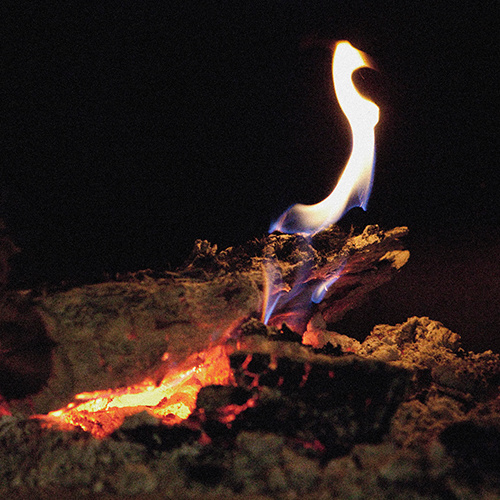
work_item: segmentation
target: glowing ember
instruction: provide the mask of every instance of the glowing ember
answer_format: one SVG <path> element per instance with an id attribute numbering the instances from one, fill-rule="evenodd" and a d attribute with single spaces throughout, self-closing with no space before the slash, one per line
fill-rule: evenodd
<path id="1" fill-rule="evenodd" d="M 352 132 L 352 149 L 350 157 L 336 187 L 326 199 L 314 205 L 295 204 L 283 213 L 278 220 L 271 227 L 270 232 L 276 230 L 286 233 L 300 233 L 306 235 L 312 235 L 336 222 L 348 211 L 355 206 L 366 207 L 371 190 L 373 179 L 373 167 L 375 155 L 375 138 L 374 129 L 379 117 L 379 109 L 377 105 L 360 95 L 353 84 L 352 77 L 353 72 L 364 67 L 372 67 L 366 55 L 355 48 L 347 41 L 340 41 L 336 46 L 333 57 L 332 66 L 334 88 L 340 106 L 349 121 Z"/>
<path id="2" fill-rule="evenodd" d="M 177 369 L 166 374 L 158 385 L 151 380 L 146 380 L 140 384 L 114 390 L 98 391 L 78 394 L 73 402 L 62 409 L 34 417 L 43 421 L 48 425 L 55 425 L 67 429 L 77 426 L 99 438 L 110 434 L 121 425 L 126 417 L 145 410 L 162 419 L 164 423 L 175 424 L 188 417 L 195 408 L 197 394 L 202 387 L 212 384 L 229 384 L 232 378 L 229 363 L 229 348 L 223 344 L 194 355 L 187 359 L 182 368 Z"/>

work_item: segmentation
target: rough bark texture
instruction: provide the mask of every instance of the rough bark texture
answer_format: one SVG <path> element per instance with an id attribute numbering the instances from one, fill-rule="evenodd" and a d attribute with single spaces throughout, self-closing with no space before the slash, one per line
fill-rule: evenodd
<path id="1" fill-rule="evenodd" d="M 40 317 L 52 344 L 51 369 L 46 385 L 29 399 L 33 412 L 44 413 L 67 404 L 76 393 L 136 384 L 147 378 L 159 379 L 170 365 L 183 360 L 191 354 L 205 349 L 222 335 L 235 319 L 246 316 L 258 307 L 259 293 L 255 283 L 247 276 L 231 276 L 227 275 L 210 281 L 200 281 L 178 277 L 154 279 L 150 278 L 92 285 L 33 299 L 33 306 Z M 165 361 L 164 353 L 170 354 Z"/>
<path id="2" fill-rule="evenodd" d="M 414 317 L 396 326 L 378 325 L 363 343 L 328 330 L 315 329 L 316 352 L 293 341 L 273 340 L 277 333 L 253 321 L 242 329 L 241 351 L 234 353 L 232 363 L 239 386 L 210 386 L 199 393 L 197 415 L 180 426 L 166 427 L 146 412 L 129 418 L 115 434 L 101 441 L 79 431 L 65 432 L 40 427 L 37 421 L 11 416 L 0 417 L 0 494 L 7 498 L 51 498 L 55 495 L 75 498 L 92 493 L 107 493 L 106 498 L 250 498 L 273 499 L 296 498 L 372 498 L 379 499 L 498 498 L 500 487 L 500 404 L 498 388 L 500 380 L 500 356 L 491 352 L 467 353 L 460 348 L 460 337 L 435 320 Z M 377 431 L 376 424 L 393 403 L 385 434 Z M 355 433 L 370 412 L 375 411 L 367 421 L 369 433 Z M 405 381 L 406 392 L 400 404 L 401 391 L 389 389 Z M 330 424 L 329 432 L 322 435 L 318 422 Z M 307 384 L 315 397 L 310 398 L 304 390 Z M 368 393 L 375 399 L 372 403 L 365 400 Z"/>
<path id="3" fill-rule="evenodd" d="M 322 304 L 308 309 L 309 298 L 299 311 L 303 330 L 313 314 L 319 314 L 329 322 L 337 320 L 348 310 L 358 305 L 366 293 L 388 280 L 406 261 L 409 255 L 399 239 L 407 233 L 406 227 L 385 232 L 374 226 L 368 226 L 360 235 L 346 234 L 334 226 L 309 241 L 299 236 L 274 234 L 240 247 L 219 251 L 207 242 L 198 241 L 185 266 L 175 273 L 138 272 L 118 280 L 66 289 L 37 292 L 13 292 L 5 295 L 0 305 L 0 393 L 10 399 L 33 393 L 30 398 L 12 403 L 13 407 L 26 412 L 44 413 L 67 404 L 75 394 L 140 383 L 145 377 L 157 379 L 171 366 L 221 340 L 239 322 L 252 316 L 259 316 L 262 308 L 263 268 L 270 263 L 278 271 L 284 287 L 292 288 L 298 280 L 304 281 L 302 293 L 309 294 L 326 277 L 341 271 L 341 276 L 330 288 Z M 285 302 L 276 312 L 276 322 L 280 322 L 280 314 L 291 306 Z"/>

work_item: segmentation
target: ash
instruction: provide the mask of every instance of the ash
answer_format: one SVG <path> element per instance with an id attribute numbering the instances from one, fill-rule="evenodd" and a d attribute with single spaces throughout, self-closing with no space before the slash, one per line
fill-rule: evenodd
<path id="1" fill-rule="evenodd" d="M 314 425 L 305 430 L 291 429 L 277 416 L 291 398 L 280 387 L 264 386 L 257 393 L 246 387 L 210 387 L 200 392 L 197 411 L 188 423 L 174 427 L 165 426 L 145 412 L 130 418 L 110 437 L 98 440 L 83 432 L 43 429 L 37 421 L 11 415 L 0 417 L 0 494 L 4 497 L 48 498 L 56 494 L 87 498 L 89 494 L 111 498 L 315 498 L 427 499 L 498 498 L 500 494 L 500 400 L 498 394 L 500 375 L 500 356 L 489 351 L 481 353 L 464 352 L 460 346 L 460 337 L 435 320 L 414 317 L 397 326 L 378 325 L 363 343 L 327 330 L 313 317 L 304 338 L 310 345 L 308 362 L 314 366 L 328 359 L 356 359 L 351 368 L 357 371 L 364 361 L 374 362 L 381 373 L 407 374 L 404 392 L 394 405 L 394 385 L 384 386 L 387 393 L 372 396 L 393 405 L 385 427 L 372 434 L 353 434 L 344 442 L 345 429 L 336 429 L 343 415 L 335 414 L 329 433 L 336 434 L 335 447 L 330 446 L 326 435 L 314 440 Z M 243 408 L 249 397 L 258 402 L 256 406 L 240 413 L 230 424 L 217 416 L 220 408 L 232 404 Z M 265 329 L 255 321 L 246 326 L 245 335 L 265 337 Z M 270 399 L 275 403 L 273 417 L 258 413 Z M 326 418 L 323 413 L 309 411 L 308 418 Z M 380 412 L 387 414 L 382 405 L 369 417 L 375 419 Z M 259 372 L 269 375 L 264 361 Z M 349 402 L 342 412 L 354 412 Z M 301 392 L 293 392 L 294 398 L 301 400 Z"/>

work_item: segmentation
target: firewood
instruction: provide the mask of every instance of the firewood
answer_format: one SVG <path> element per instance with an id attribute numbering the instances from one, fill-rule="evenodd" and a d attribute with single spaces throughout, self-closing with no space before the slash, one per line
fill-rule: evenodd
<path id="1" fill-rule="evenodd" d="M 225 342 L 237 325 L 250 317 L 260 317 L 263 299 L 263 264 L 270 262 L 279 269 L 285 286 L 292 287 L 298 279 L 303 279 L 305 288 L 310 290 L 331 274 L 339 273 L 340 277 L 329 289 L 321 303 L 302 311 L 302 333 L 313 314 L 320 314 L 328 322 L 336 321 L 351 308 L 357 307 L 366 293 L 387 281 L 406 261 L 409 254 L 401 241 L 408 231 L 405 227 L 383 232 L 376 226 L 369 226 L 360 234 L 348 234 L 333 226 L 309 240 L 300 236 L 275 233 L 242 246 L 219 251 L 206 241 L 197 241 L 192 254 L 184 266 L 175 272 L 143 271 L 122 276 L 112 281 L 63 289 L 35 291 L 14 291 L 5 295 L 0 305 L 0 392 L 18 400 L 11 403 L 14 409 L 26 412 L 45 413 L 67 404 L 77 393 L 116 388 L 139 383 L 146 378 L 157 380 L 192 354 L 202 351 L 211 345 Z M 26 339 L 33 337 L 32 345 L 26 349 Z M 19 381 L 18 391 L 7 390 Z M 30 379 L 22 395 L 23 381 Z M 284 311 L 276 311 L 277 322 Z M 32 392 L 30 399 L 21 397 Z"/>

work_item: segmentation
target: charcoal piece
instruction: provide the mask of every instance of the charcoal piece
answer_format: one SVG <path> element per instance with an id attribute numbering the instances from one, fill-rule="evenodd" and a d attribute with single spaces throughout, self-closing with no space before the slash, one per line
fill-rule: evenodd
<path id="1" fill-rule="evenodd" d="M 248 389 L 250 379 L 258 395 L 255 406 L 247 409 L 235 416 L 232 426 L 240 430 L 255 430 L 274 432 L 304 439 L 310 442 L 319 441 L 324 446 L 329 457 L 344 453 L 358 442 L 376 442 L 387 432 L 392 415 L 403 400 L 410 382 L 411 375 L 409 371 L 380 361 L 364 359 L 354 355 L 337 357 L 314 354 L 304 347 L 282 342 L 267 342 L 261 337 L 247 337 L 247 349 L 231 354 L 231 360 L 236 382 Z M 261 362 L 266 359 L 270 359 L 267 366 Z M 260 363 L 251 364 L 255 357 Z"/>
<path id="2" fill-rule="evenodd" d="M 201 424 L 203 431 L 210 439 L 213 444 L 223 448 L 230 448 L 238 432 L 229 425 L 234 419 L 234 415 L 246 408 L 252 397 L 252 393 L 244 388 L 231 386 L 212 385 L 202 388 L 198 394 L 195 410 L 191 416 L 190 419 Z"/>
<path id="3" fill-rule="evenodd" d="M 219 448 L 227 449 L 231 448 L 237 435 L 238 430 L 229 425 L 225 422 L 222 422 L 217 419 L 217 415 L 213 414 L 211 415 L 207 415 L 205 420 L 203 422 L 202 427 L 203 431 L 213 445 Z"/>
<path id="4" fill-rule="evenodd" d="M 284 380 L 276 370 L 268 370 L 258 376 L 258 383 L 262 386 L 274 388 L 284 385 Z M 287 383 L 290 383 L 290 379 L 287 377 Z"/>
<path id="5" fill-rule="evenodd" d="M 281 390 L 285 392 L 289 390 L 293 391 L 299 387 L 305 376 L 308 366 L 301 360 L 290 359 L 286 357 L 281 357 L 277 359 L 277 365 L 276 370 L 269 369 L 267 373 L 275 373 L 279 376 L 281 381 L 280 386 Z M 266 380 L 264 376 L 262 382 Z"/>
<path id="6" fill-rule="evenodd" d="M 234 370 L 238 369 L 242 366 L 246 359 L 248 355 L 248 353 L 239 351 L 236 352 L 231 354 L 230 357 L 230 366 L 232 370 Z"/>
<path id="7" fill-rule="evenodd" d="M 339 345 L 333 346 L 331 342 L 328 341 L 325 345 L 320 348 L 315 348 L 314 347 L 313 352 L 317 354 L 322 354 L 334 356 L 340 356 L 344 353 L 341 346 Z"/>
<path id="8" fill-rule="evenodd" d="M 294 342 L 301 344 L 302 342 L 302 336 L 288 327 L 286 323 L 283 323 L 280 329 L 277 334 L 269 336 L 270 340 L 274 340 Z"/>
<path id="9" fill-rule="evenodd" d="M 254 353 L 251 357 L 250 361 L 247 366 L 246 370 L 250 373 L 258 374 L 266 370 L 270 363 L 271 359 L 269 354 Z"/>
<path id="10" fill-rule="evenodd" d="M 231 426 L 233 430 L 237 433 L 244 431 L 259 431 L 288 436 L 296 436 L 299 431 L 301 426 L 300 411 L 300 403 L 291 400 L 278 393 L 272 397 L 268 397 L 262 400 L 258 400 L 256 406 L 249 408 L 237 416 Z"/>
<path id="11" fill-rule="evenodd" d="M 197 409 L 203 409 L 205 413 L 213 411 L 219 408 L 231 405 L 242 405 L 246 403 L 251 396 L 250 392 L 240 387 L 216 385 L 211 385 L 202 388 L 199 392 L 197 397 L 196 404 Z"/>
<path id="12" fill-rule="evenodd" d="M 187 427 L 183 425 L 168 426 L 164 425 L 141 425 L 134 428 L 128 429 L 120 429 L 111 435 L 112 438 L 121 441 L 125 440 L 131 442 L 143 445 L 150 453 L 166 451 L 179 447 L 187 443 L 192 443 L 198 440 L 201 436 L 201 432 Z"/>

